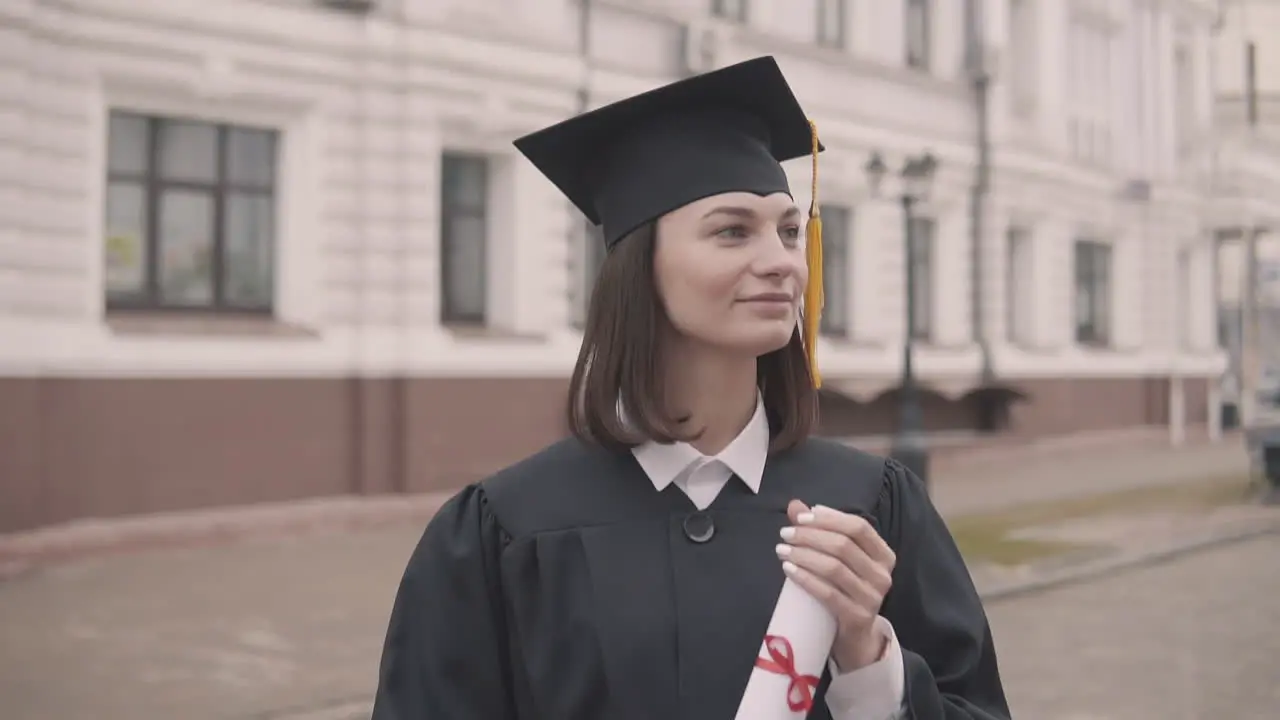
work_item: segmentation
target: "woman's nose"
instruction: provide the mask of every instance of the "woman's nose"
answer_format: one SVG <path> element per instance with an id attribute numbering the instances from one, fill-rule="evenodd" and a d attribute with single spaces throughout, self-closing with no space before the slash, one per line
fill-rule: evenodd
<path id="1" fill-rule="evenodd" d="M 798 265 L 796 254 L 793 249 L 787 247 L 780 238 L 773 239 L 765 238 L 759 244 L 759 249 L 756 259 L 757 273 L 764 276 L 782 276 L 794 273 Z"/>

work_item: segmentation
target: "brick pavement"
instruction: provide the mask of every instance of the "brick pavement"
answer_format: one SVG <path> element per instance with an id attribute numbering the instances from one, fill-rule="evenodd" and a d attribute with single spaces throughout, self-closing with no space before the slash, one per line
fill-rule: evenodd
<path id="1" fill-rule="evenodd" d="M 1014 715 L 1021 720 L 1273 720 L 1280 705 L 1280 572 L 1276 572 L 1280 540 L 1274 535 L 1120 575 L 988 605 L 1002 670 Z"/>
<path id="2" fill-rule="evenodd" d="M 302 528 L 333 522 L 349 531 L 301 534 L 253 533 L 238 542 L 100 555 L 48 566 L 0 582 L 0 690 L 6 720 L 143 720 L 178 717 L 190 720 L 233 718 L 336 720 L 359 716 L 372 685 L 392 592 L 429 506 L 366 514 L 359 523 L 317 501 Z M 1067 469 L 1060 460 L 1001 469 L 996 463 L 969 477 L 956 473 L 935 484 L 938 503 L 948 514 L 1083 490 L 1169 481 L 1169 473 L 1190 468 L 1216 476 L 1234 471 L 1238 460 L 1229 448 L 1201 446 L 1142 460 L 1119 453 L 1080 457 Z M 286 528 L 285 510 L 258 511 Z M 234 535 L 236 523 L 223 516 L 214 526 Z M 332 708 L 327 716 L 311 713 L 318 708 Z M 182 523 L 169 517 L 154 522 Z"/>

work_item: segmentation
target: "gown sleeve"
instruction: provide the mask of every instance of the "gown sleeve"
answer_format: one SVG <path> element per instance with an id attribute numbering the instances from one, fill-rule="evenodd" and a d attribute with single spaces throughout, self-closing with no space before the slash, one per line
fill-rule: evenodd
<path id="1" fill-rule="evenodd" d="M 410 558 L 396 594 L 383 649 L 372 720 L 506 720 L 515 718 L 499 571 L 499 554 L 509 538 L 499 526 L 479 486 L 468 487 L 446 502 L 430 522 Z"/>
<path id="2" fill-rule="evenodd" d="M 990 627 L 979 596 L 951 534 L 929 498 L 922 481 L 897 461 L 887 460 L 878 514 L 887 539 L 897 554 L 893 586 L 881 610 L 895 628 L 903 655 L 906 680 L 903 717 L 919 720 L 991 720 L 1011 718 L 1002 684 Z"/>

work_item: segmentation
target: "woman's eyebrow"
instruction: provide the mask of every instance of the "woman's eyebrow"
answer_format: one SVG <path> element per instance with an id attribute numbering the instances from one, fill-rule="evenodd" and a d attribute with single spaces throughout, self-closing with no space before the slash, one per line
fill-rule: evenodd
<path id="1" fill-rule="evenodd" d="M 718 214 L 728 215 L 745 219 L 754 219 L 758 217 L 758 213 L 754 210 L 750 208 L 741 206 L 719 206 L 708 211 L 703 217 L 704 219 Z M 785 211 L 781 216 L 781 220 L 788 220 L 793 219 L 801 214 L 798 207 L 792 206 Z"/>
<path id="2" fill-rule="evenodd" d="M 703 215 L 703 219 L 718 214 L 723 214 L 748 219 L 753 219 L 758 215 L 755 211 L 749 208 L 740 206 L 721 206 L 712 209 Z"/>

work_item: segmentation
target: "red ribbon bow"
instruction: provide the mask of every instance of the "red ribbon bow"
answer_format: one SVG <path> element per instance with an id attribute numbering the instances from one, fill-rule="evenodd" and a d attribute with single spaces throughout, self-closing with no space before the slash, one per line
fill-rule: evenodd
<path id="1" fill-rule="evenodd" d="M 808 711 L 813 705 L 814 693 L 820 682 L 818 677 L 799 674 L 796 668 L 793 649 L 789 641 L 784 636 L 766 635 L 764 641 L 769 657 L 757 657 L 755 666 L 769 672 L 787 676 L 791 679 L 787 693 L 788 706 L 793 711 Z"/>

